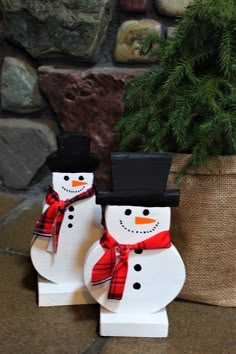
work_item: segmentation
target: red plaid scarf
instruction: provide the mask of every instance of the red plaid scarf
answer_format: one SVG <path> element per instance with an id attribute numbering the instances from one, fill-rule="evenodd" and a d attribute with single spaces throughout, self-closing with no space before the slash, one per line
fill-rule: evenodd
<path id="1" fill-rule="evenodd" d="M 66 208 L 73 203 L 80 200 L 91 197 L 95 194 L 95 189 L 93 186 L 86 191 L 81 193 L 70 199 L 64 200 L 66 201 L 60 200 L 58 193 L 53 190 L 52 186 L 50 186 L 48 192 L 46 196 L 46 202 L 49 206 L 41 215 L 36 223 L 35 230 L 34 228 L 33 234 L 37 236 L 53 237 L 54 252 L 57 251 L 59 235 L 60 230 Z"/>
<path id="2" fill-rule="evenodd" d="M 121 300 L 123 295 L 128 269 L 128 262 L 129 252 L 132 250 L 139 249 L 143 250 L 148 249 L 169 248 L 171 246 L 170 239 L 170 231 L 165 231 L 161 232 L 143 241 L 139 242 L 135 244 L 119 244 L 109 233 L 105 226 L 104 229 L 104 233 L 100 241 L 101 246 L 108 249 L 105 253 L 94 266 L 92 272 L 92 285 L 96 285 L 101 284 L 111 279 L 110 289 L 109 290 L 108 299 L 112 299 Z M 117 257 L 120 258 L 119 259 L 117 264 Z"/>

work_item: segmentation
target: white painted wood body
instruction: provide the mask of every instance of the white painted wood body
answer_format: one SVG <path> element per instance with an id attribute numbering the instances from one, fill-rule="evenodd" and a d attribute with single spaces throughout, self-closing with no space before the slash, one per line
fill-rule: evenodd
<path id="1" fill-rule="evenodd" d="M 91 281 L 91 276 L 93 267 L 102 256 L 106 250 L 101 247 L 99 240 L 90 248 L 85 262 L 84 273 L 85 284 L 93 297 L 107 310 L 120 314 L 151 314 L 160 310 L 170 303 L 179 293 L 184 283 L 185 277 L 185 268 L 182 260 L 174 245 L 169 248 L 165 249 L 143 250 L 141 254 L 137 254 L 136 251 L 130 251 L 128 263 L 129 267 L 122 300 L 110 300 L 107 297 L 109 291 L 110 281 L 96 286 L 92 286 Z M 154 208 L 122 206 L 106 206 L 105 217 L 108 232 L 121 244 L 134 244 L 170 228 L 170 208 Z M 141 224 L 135 222 L 142 219 L 136 219 L 142 217 L 145 223 Z M 139 289 L 134 289 L 134 284 L 139 284 Z"/>
<path id="2" fill-rule="evenodd" d="M 39 275 L 38 276 L 38 303 L 39 307 L 58 306 L 67 305 L 90 304 L 95 303 L 95 301 L 90 294 L 85 286 L 81 286 L 81 283 L 61 283 L 57 284 L 49 281 Z"/>
<path id="3" fill-rule="evenodd" d="M 161 338 L 168 336 L 168 319 L 166 310 L 164 309 L 152 314 L 119 314 L 111 312 L 105 309 L 101 305 L 100 310 L 100 335 L 103 336 L 142 337 Z"/>
<path id="4" fill-rule="evenodd" d="M 52 282 L 59 283 L 77 283 L 82 287 L 84 286 L 83 271 L 83 267 L 86 254 L 89 248 L 96 240 L 100 238 L 102 234 L 101 219 L 101 207 L 95 204 L 95 196 L 76 202 L 66 209 L 62 225 L 60 231 L 57 253 L 49 252 L 51 241 L 47 238 L 39 236 L 33 240 L 31 251 L 31 256 L 32 262 L 35 268 L 41 276 Z M 73 197 L 77 194 L 91 187 L 93 182 L 93 173 L 53 173 L 53 188 L 58 193 L 61 200 L 65 200 Z M 83 176 L 83 185 L 72 187 L 72 181 L 79 181 L 80 176 Z M 64 177 L 70 178 L 66 181 Z M 49 206 L 45 205 L 44 210 Z"/>

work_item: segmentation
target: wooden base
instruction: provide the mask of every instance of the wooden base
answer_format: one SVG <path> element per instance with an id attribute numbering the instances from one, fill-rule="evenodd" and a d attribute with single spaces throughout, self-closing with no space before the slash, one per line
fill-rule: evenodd
<path id="1" fill-rule="evenodd" d="M 39 275 L 38 276 L 38 305 L 41 307 L 52 306 L 71 305 L 88 304 L 92 304 L 96 302 L 91 296 L 87 290 L 85 286 L 78 283 L 63 283 L 57 284 L 49 281 Z"/>
<path id="2" fill-rule="evenodd" d="M 155 313 L 151 314 L 143 314 L 139 315 L 133 314 L 119 314 L 111 312 L 100 306 L 100 336 L 111 336 L 134 337 L 146 337 L 159 338 L 168 336 L 168 320 L 167 313 L 165 308 Z"/>

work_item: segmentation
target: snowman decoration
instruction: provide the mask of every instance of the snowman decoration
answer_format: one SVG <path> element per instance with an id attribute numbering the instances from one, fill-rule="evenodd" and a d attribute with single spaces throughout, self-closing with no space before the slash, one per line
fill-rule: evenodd
<path id="1" fill-rule="evenodd" d="M 84 285 L 83 274 L 83 266 L 86 254 L 90 246 L 101 237 L 101 209 L 95 202 L 95 190 L 93 184 L 93 173 L 98 166 L 99 160 L 96 154 L 90 152 L 90 136 L 80 133 L 64 133 L 58 137 L 58 151 L 50 155 L 47 159 L 47 164 L 52 173 L 52 184 L 49 188 L 42 213 L 37 222 L 34 231 L 34 237 L 31 248 L 31 260 L 39 275 L 38 284 L 39 306 L 47 306 L 88 303 L 95 302 Z"/>
<path id="2" fill-rule="evenodd" d="M 171 162 L 171 155 L 167 153 L 112 153 L 112 164 L 113 191 L 99 191 L 97 195 L 97 203 L 105 206 L 104 231 L 102 238 L 93 245 L 88 252 L 85 263 L 84 272 L 84 277 L 87 288 L 96 301 L 100 304 L 100 334 L 104 336 L 164 337 L 168 336 L 168 319 L 165 307 L 178 295 L 184 283 L 185 277 L 185 268 L 182 260 L 177 250 L 170 240 L 170 207 L 176 207 L 179 203 L 179 190 L 165 190 Z"/>

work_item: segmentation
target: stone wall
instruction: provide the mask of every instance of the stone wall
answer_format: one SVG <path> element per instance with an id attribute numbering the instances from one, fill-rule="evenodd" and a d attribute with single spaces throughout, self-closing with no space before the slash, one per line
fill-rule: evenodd
<path id="1" fill-rule="evenodd" d="M 183 14 L 185 7 L 191 0 L 75 0 L 0 0 L 0 56 L 1 74 L 0 93 L 1 97 L 0 118 L 0 175 L 2 188 L 27 189 L 45 164 L 46 156 L 56 149 L 56 135 L 61 131 L 84 131 L 90 133 L 92 140 L 92 150 L 97 152 L 102 162 L 97 174 L 97 180 L 101 186 L 107 185 L 109 178 L 109 154 L 118 148 L 115 138 L 114 127 L 123 110 L 122 99 L 126 80 L 150 68 L 159 59 L 148 56 L 140 56 L 139 51 L 140 43 L 146 34 L 154 32 L 165 38 L 174 34 L 175 17 Z"/>

